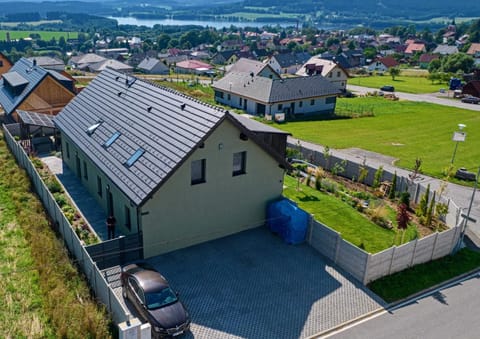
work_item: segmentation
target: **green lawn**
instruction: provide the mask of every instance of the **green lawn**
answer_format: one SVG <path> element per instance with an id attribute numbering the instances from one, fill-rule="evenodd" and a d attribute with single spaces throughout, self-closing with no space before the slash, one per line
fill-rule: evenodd
<path id="1" fill-rule="evenodd" d="M 381 76 L 359 77 L 355 77 L 348 80 L 348 84 L 380 89 L 384 85 L 392 85 L 395 87 L 395 91 L 418 94 L 438 92 L 440 88 L 448 88 L 447 84 L 437 84 L 439 83 L 432 84 L 432 82 L 425 77 L 413 76 L 396 76 L 394 82 L 389 74 Z"/>
<path id="2" fill-rule="evenodd" d="M 399 234 L 396 238 L 396 232 L 378 226 L 370 221 L 351 206 L 332 195 L 321 192 L 300 183 L 300 191 L 296 190 L 297 184 L 297 180 L 289 176 L 285 176 L 284 183 L 285 187 L 283 193 L 288 198 L 296 202 L 300 208 L 314 215 L 315 219 L 342 234 L 342 238 L 370 253 L 376 253 L 391 247 L 396 239 L 395 243 L 399 246 L 401 238 Z M 416 229 L 410 226 L 405 235 L 404 242 L 414 239 L 416 236 Z"/>
<path id="3" fill-rule="evenodd" d="M 28 31 L 6 30 L 0 30 L 0 40 L 6 40 L 6 33 L 9 32 L 10 34 L 10 39 L 15 39 L 26 38 L 30 36 L 30 34 L 39 34 L 43 40 L 48 41 L 54 38 L 57 40 L 62 36 L 66 39 L 70 38 L 74 39 L 78 38 L 78 32 L 72 32 L 50 31 Z"/>
<path id="4" fill-rule="evenodd" d="M 394 157 L 399 159 L 395 165 L 406 168 L 413 168 L 416 157 L 422 159 L 422 169 L 424 173 L 437 177 L 442 177 L 442 170 L 449 166 L 452 157 L 455 144 L 452 140 L 453 131 L 457 129 L 458 123 L 466 124 L 467 141 L 459 144 L 455 159 L 455 167 L 463 167 L 476 171 L 479 165 L 480 149 L 480 112 L 466 110 L 426 103 L 403 101 L 391 101 L 378 97 L 365 97 L 367 98 L 338 99 L 337 112 L 344 110 L 365 111 L 373 111 L 375 116 L 364 118 L 290 122 L 274 125 L 278 128 L 290 132 L 297 138 L 338 149 L 356 147 Z"/>
<path id="5" fill-rule="evenodd" d="M 398 301 L 423 290 L 470 271 L 480 266 L 480 253 L 472 251 L 468 249 L 463 249 L 453 256 L 449 256 L 427 263 L 419 265 L 377 280 L 369 284 L 369 288 L 378 295 L 388 302 Z"/>

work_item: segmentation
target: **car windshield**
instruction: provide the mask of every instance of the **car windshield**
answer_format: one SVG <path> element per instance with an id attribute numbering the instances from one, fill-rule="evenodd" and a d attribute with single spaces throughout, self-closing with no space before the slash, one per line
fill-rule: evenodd
<path id="1" fill-rule="evenodd" d="M 173 303 L 177 301 L 178 299 L 176 295 L 169 286 L 161 290 L 145 294 L 146 301 L 146 305 L 148 309 L 155 309 L 160 308 Z"/>

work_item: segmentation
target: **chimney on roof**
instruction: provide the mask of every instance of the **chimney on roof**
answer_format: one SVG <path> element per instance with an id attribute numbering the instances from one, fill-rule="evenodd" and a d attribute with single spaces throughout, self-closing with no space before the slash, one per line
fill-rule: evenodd
<path id="1" fill-rule="evenodd" d="M 182 103 L 180 107 L 182 111 L 186 108 L 186 104 L 184 103 L 183 104 Z"/>
<path id="2" fill-rule="evenodd" d="M 33 59 L 33 65 L 34 67 L 38 64 L 37 63 L 36 59 Z"/>

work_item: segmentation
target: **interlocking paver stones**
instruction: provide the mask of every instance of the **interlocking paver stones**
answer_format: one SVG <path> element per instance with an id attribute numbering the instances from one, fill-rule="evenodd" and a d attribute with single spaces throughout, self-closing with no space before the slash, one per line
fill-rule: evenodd
<path id="1" fill-rule="evenodd" d="M 287 245 L 277 236 L 262 227 L 153 258 L 149 261 L 163 273 L 180 295 L 190 311 L 192 319 L 192 333 L 188 335 L 197 338 L 303 338 L 335 326 L 383 306 L 382 301 L 362 285 L 336 268 L 322 256 L 307 244 L 295 245 Z"/>

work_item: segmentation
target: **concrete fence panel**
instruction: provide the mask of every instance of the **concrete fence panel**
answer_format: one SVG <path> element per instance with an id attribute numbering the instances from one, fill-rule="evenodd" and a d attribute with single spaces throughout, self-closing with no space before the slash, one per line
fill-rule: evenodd
<path id="1" fill-rule="evenodd" d="M 413 265 L 424 263 L 430 261 L 432 258 L 434 247 L 439 233 L 435 233 L 424 238 L 418 240 L 417 243 L 414 260 L 413 261 Z"/>
<path id="2" fill-rule="evenodd" d="M 395 248 L 395 249 L 390 268 L 389 273 L 390 274 L 403 270 L 411 266 L 413 261 L 413 258 L 415 254 L 417 242 L 418 241 L 414 240 L 401 246 Z"/>
<path id="3" fill-rule="evenodd" d="M 391 265 L 392 258 L 394 253 L 394 249 L 393 247 L 372 255 L 371 254 L 368 263 L 368 265 L 364 279 L 365 283 L 372 281 L 384 276 L 388 275 Z"/>
<path id="4" fill-rule="evenodd" d="M 459 234 L 460 234 L 459 229 L 461 229 L 457 227 L 452 229 L 451 229 L 438 234 L 437 240 L 435 246 L 432 258 L 434 260 L 445 256 L 451 253 L 454 247 L 457 242 Z"/>
<path id="5" fill-rule="evenodd" d="M 329 228 L 315 220 L 312 220 L 312 229 L 311 234 L 310 245 L 323 255 L 330 259 L 330 260 L 335 261 L 336 251 L 337 245 L 339 240 L 341 240 L 341 235 L 337 232 Z"/>
<path id="6" fill-rule="evenodd" d="M 369 254 L 360 249 L 354 245 L 344 240 L 342 240 L 339 245 L 336 263 L 342 268 L 348 272 L 358 280 L 363 281 L 366 269 L 366 266 Z"/>

